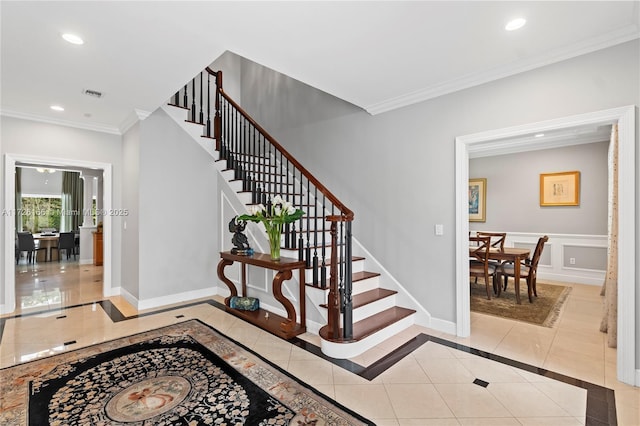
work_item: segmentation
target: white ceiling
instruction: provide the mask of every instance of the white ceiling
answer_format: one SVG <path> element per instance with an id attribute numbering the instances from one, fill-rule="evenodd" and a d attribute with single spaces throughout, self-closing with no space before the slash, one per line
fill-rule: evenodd
<path id="1" fill-rule="evenodd" d="M 1 28 L 1 97 L 0 112 L 4 115 L 58 123 L 117 134 L 167 100 L 179 87 L 228 50 L 357 105 L 373 115 L 634 39 L 640 37 L 639 1 L 537 1 L 440 1 L 271 2 L 165 1 L 0 1 L 0 6 Z M 524 15 L 528 24 L 516 32 L 506 32 L 503 28 L 508 19 Z M 86 40 L 83 46 L 70 45 L 59 38 L 62 32 L 75 32 Z M 105 93 L 99 100 L 82 93 L 87 88 Z M 63 114 L 49 109 L 51 103 L 65 106 Z"/>

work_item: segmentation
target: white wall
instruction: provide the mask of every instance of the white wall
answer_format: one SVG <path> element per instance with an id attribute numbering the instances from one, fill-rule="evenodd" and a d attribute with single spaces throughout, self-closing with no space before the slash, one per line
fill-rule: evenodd
<path id="1" fill-rule="evenodd" d="M 455 178 L 454 140 L 457 136 L 633 104 L 640 104 L 639 75 L 639 41 L 634 41 L 376 116 L 371 116 L 344 102 L 281 75 L 269 76 L 269 71 L 247 61 L 243 63 L 243 107 L 260 123 L 324 184 L 355 212 L 354 235 L 435 318 L 455 322 Z M 444 224 L 445 236 L 434 236 L 434 224 Z M 268 84 L 260 84 L 265 77 Z"/>

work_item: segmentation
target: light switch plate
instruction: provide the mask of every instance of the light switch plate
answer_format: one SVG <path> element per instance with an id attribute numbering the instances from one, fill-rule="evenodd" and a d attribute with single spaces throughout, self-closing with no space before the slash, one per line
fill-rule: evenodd
<path id="1" fill-rule="evenodd" d="M 443 224 L 436 224 L 435 227 L 435 235 L 439 235 L 439 236 L 444 234 L 444 229 Z"/>

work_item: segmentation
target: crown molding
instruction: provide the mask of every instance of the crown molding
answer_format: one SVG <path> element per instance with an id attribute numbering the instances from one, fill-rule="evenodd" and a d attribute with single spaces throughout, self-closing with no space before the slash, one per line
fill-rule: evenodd
<path id="1" fill-rule="evenodd" d="M 119 135 L 121 135 L 120 130 L 115 127 L 105 125 L 81 123 L 79 122 L 55 119 L 49 117 L 38 115 L 3 109 L 4 110 L 0 110 L 0 116 L 4 116 L 21 119 L 57 125 L 105 133 Z"/>
<path id="2" fill-rule="evenodd" d="M 152 113 L 147 111 L 139 109 L 133 109 L 133 110 L 122 123 L 119 128 L 119 134 L 124 134 L 134 125 L 139 121 L 142 121 L 148 117 Z"/>
<path id="3" fill-rule="evenodd" d="M 369 114 L 375 115 L 469 88 L 521 73 L 610 47 L 640 38 L 640 30 L 637 25 L 632 24 L 605 35 L 565 47 L 551 50 L 542 55 L 537 56 L 527 60 L 518 61 L 483 72 L 466 75 L 459 78 L 449 80 L 442 83 L 428 87 L 364 107 Z"/>
<path id="4" fill-rule="evenodd" d="M 0 112 L 0 116 L 3 116 L 39 122 L 50 124 L 87 130 L 117 135 L 121 136 L 137 122 L 145 119 L 152 113 L 147 111 L 138 109 L 134 109 L 120 126 L 116 127 L 104 125 L 83 123 L 72 121 L 62 120 L 44 116 L 3 109 Z"/>

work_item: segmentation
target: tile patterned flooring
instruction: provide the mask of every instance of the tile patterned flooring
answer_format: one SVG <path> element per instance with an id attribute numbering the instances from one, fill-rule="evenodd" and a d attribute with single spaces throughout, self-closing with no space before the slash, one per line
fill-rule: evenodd
<path id="1" fill-rule="evenodd" d="M 139 312 L 120 297 L 102 298 L 102 267 L 62 261 L 32 265 L 19 264 L 16 271 L 18 311 L 0 318 L 0 368 L 196 317 L 247 346 L 330 397 L 380 425 L 588 425 L 611 424 L 640 425 L 640 389 L 620 383 L 615 378 L 616 351 L 606 346 L 605 335 L 598 331 L 601 308 L 599 287 L 575 284 L 555 328 L 544 328 L 505 319 L 472 313 L 472 336 L 463 339 L 419 326 L 414 326 L 356 358 L 348 360 L 332 360 L 320 354 L 318 337 L 307 333 L 287 342 L 224 312 L 219 297 Z"/>

